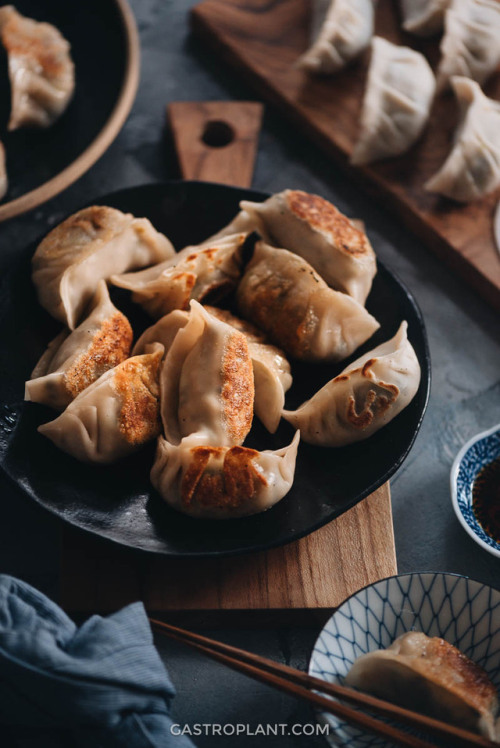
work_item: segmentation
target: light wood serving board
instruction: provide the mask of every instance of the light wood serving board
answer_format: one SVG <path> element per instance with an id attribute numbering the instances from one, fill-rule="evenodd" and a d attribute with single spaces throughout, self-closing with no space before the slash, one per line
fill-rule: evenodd
<path id="1" fill-rule="evenodd" d="M 368 54 L 352 66 L 330 78 L 311 77 L 294 67 L 294 62 L 308 46 L 311 0 L 205 0 L 193 9 L 191 18 L 194 31 L 210 43 L 213 49 L 251 82 L 261 96 L 279 107 L 295 125 L 299 127 L 380 201 L 400 216 L 407 226 L 469 283 L 491 304 L 500 310 L 500 258 L 495 248 L 492 228 L 494 208 L 500 197 L 500 190 L 484 199 L 464 206 L 425 192 L 422 186 L 442 165 L 450 149 L 459 111 L 450 92 L 434 102 L 429 125 L 421 139 L 406 155 L 367 167 L 351 167 L 348 160 L 358 133 L 358 124 L 366 76 Z M 401 31 L 396 0 L 380 0 L 376 14 L 376 33 L 396 43 L 407 45 L 424 52 L 435 69 L 439 54 L 439 39 L 424 42 Z M 485 87 L 486 94 L 500 100 L 500 72 Z"/>
<path id="2" fill-rule="evenodd" d="M 142 600 L 149 612 L 188 624 L 201 625 L 265 623 L 286 624 L 321 624 L 342 601 L 362 587 L 397 572 L 389 484 L 387 483 L 334 521 L 307 537 L 277 549 L 236 557 L 200 559 L 174 559 L 129 550 L 64 526 L 62 542 L 60 589 L 62 607 L 75 614 L 107 613 L 135 600 Z M 174 102 L 167 108 L 183 178 L 216 181 L 250 186 L 263 108 L 261 104 L 250 102 Z M 214 139 L 214 148 L 203 143 L 206 134 Z M 220 140 L 229 134 L 229 142 L 222 145 Z"/>

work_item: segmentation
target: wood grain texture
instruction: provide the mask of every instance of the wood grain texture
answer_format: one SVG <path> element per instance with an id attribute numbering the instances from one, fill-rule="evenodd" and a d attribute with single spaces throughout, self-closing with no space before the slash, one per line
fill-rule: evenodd
<path id="1" fill-rule="evenodd" d="M 183 178 L 216 182 L 234 186 L 247 187 L 251 186 L 263 112 L 263 105 L 255 102 L 211 102 L 175 102 L 168 105 L 168 114 Z M 203 137 L 206 132 L 216 140 L 224 136 L 224 124 L 231 139 L 226 145 L 212 147 L 204 142 Z"/>
<path id="2" fill-rule="evenodd" d="M 450 150 L 458 115 L 458 108 L 451 93 L 437 98 L 432 109 L 429 125 L 419 142 L 406 155 L 366 167 L 351 167 L 349 160 L 357 134 L 368 61 L 367 53 L 354 65 L 329 78 L 315 78 L 294 67 L 295 60 L 307 48 L 311 3 L 307 0 L 206 0 L 192 10 L 192 26 L 220 55 L 251 82 L 262 96 L 279 107 L 286 115 L 369 191 L 373 196 L 400 216 L 407 226 L 494 306 L 500 310 L 500 259 L 494 245 L 493 216 L 495 206 L 500 197 L 500 190 L 479 201 L 464 206 L 424 191 L 423 185 L 441 166 Z M 435 70 L 439 54 L 439 40 L 423 41 L 401 31 L 396 0 L 385 0 L 377 5 L 376 33 L 396 43 L 407 45 L 425 53 Z M 496 74 L 485 87 L 487 95 L 500 100 L 500 74 Z"/>
<path id="3" fill-rule="evenodd" d="M 323 619 L 348 596 L 367 584 L 396 573 L 396 564 L 389 488 L 388 483 L 339 518 L 309 536 L 286 546 L 255 554 L 236 557 L 180 560 L 139 553 L 99 540 L 68 527 L 64 527 L 61 572 L 61 605 L 71 613 L 109 612 L 135 600 L 142 600 L 149 611 L 158 614 L 168 614 L 168 618 L 211 625 L 220 620 L 220 613 L 232 614 L 231 621 L 246 623 L 249 611 L 268 613 L 264 620 L 299 622 Z"/>

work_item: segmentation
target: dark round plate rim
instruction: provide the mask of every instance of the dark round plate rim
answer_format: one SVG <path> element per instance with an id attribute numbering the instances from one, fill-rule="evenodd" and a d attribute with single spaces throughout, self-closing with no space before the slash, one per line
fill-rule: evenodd
<path id="1" fill-rule="evenodd" d="M 125 67 L 123 81 L 113 109 L 101 130 L 90 144 L 67 166 L 53 177 L 23 195 L 0 205 L 0 223 L 27 212 L 43 204 L 64 190 L 91 168 L 106 151 L 117 136 L 122 128 L 134 102 L 139 82 L 140 58 L 140 43 L 134 15 L 126 0 L 111 0 L 115 5 L 119 14 L 126 47 Z"/>
<path id="2" fill-rule="evenodd" d="M 176 558 L 196 558 L 231 557 L 263 551 L 286 545 L 309 535 L 345 513 L 390 480 L 408 456 L 420 429 L 429 402 L 431 379 L 431 367 L 429 347 L 425 325 L 421 311 L 415 298 L 404 282 L 377 257 L 377 265 L 383 268 L 385 272 L 393 278 L 403 291 L 413 309 L 422 337 L 424 353 L 424 361 L 420 361 L 421 367 L 421 383 L 425 388 L 421 411 L 412 436 L 406 448 L 389 469 L 357 495 L 353 500 L 332 511 L 330 515 L 320 518 L 318 522 L 309 524 L 307 528 L 290 532 L 286 539 L 281 538 L 275 541 L 263 542 L 237 549 L 228 549 L 208 551 L 189 551 L 181 553 L 167 549 L 154 549 L 132 544 L 108 534 L 102 530 L 96 531 L 57 511 L 57 506 L 47 504 L 40 500 L 36 494 L 20 483 L 5 469 L 3 455 L 0 453 L 0 466 L 2 471 L 16 487 L 32 499 L 42 508 L 83 533 L 100 538 L 117 545 L 137 552 Z M 125 188 L 101 195 L 89 204 L 106 204 L 141 189 L 150 190 L 154 189 L 165 190 L 177 187 L 182 188 L 191 185 L 206 187 L 214 187 L 236 192 L 243 190 L 254 193 L 255 197 L 261 200 L 268 198 L 271 194 L 249 188 L 243 188 L 199 180 L 169 180 L 163 182 L 143 184 Z M 77 207 L 69 215 L 81 209 Z M 43 234 L 34 244 L 43 239 Z"/>

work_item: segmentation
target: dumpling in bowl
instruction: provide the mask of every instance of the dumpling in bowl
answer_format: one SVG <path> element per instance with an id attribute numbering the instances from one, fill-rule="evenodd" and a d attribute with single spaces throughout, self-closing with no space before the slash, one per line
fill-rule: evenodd
<path id="1" fill-rule="evenodd" d="M 403 27 L 406 31 L 423 37 L 430 36 L 437 33 L 442 30 L 443 26 L 446 9 L 450 6 L 452 0 L 401 0 L 400 4 L 403 17 Z"/>
<path id="2" fill-rule="evenodd" d="M 372 55 L 362 107 L 360 135 L 352 154 L 351 160 L 353 164 L 362 165 L 378 160 L 399 155 L 408 150 L 418 139 L 428 120 L 435 89 L 435 80 L 434 75 L 425 57 L 418 52 L 407 47 L 395 45 L 380 37 L 374 37 L 372 44 Z"/>
<path id="3" fill-rule="evenodd" d="M 439 193 L 457 201 L 466 202 L 478 199 L 500 186 L 500 103 L 485 96 L 478 84 L 464 77 L 453 77 L 452 83 L 461 111 L 461 120 L 457 131 L 455 143 L 443 166 L 425 185 L 426 190 Z"/>
<path id="4" fill-rule="evenodd" d="M 159 373 L 164 349 L 158 345 L 154 352 L 128 359 L 106 372 L 96 381 L 80 393 L 55 420 L 39 427 L 39 432 L 53 441 L 57 447 L 83 462 L 104 464 L 113 462 L 135 451 L 147 442 L 158 436 L 161 432 Z"/>
<path id="5" fill-rule="evenodd" d="M 293 483 L 299 436 L 298 431 L 290 445 L 275 451 L 268 450 L 260 452 L 242 446 L 224 447 L 209 446 L 205 442 L 206 434 L 194 434 L 185 438 L 177 445 L 172 445 L 161 436 L 158 440 L 156 459 L 151 472 L 151 481 L 167 504 L 180 511 L 197 518 L 224 519 L 243 517 L 267 510 L 287 494 Z"/>
<path id="6" fill-rule="evenodd" d="M 133 301 L 141 305 L 152 317 L 160 317 L 175 309 L 188 309 L 190 300 L 214 302 L 222 298 L 234 289 L 241 275 L 242 249 L 246 234 L 241 233 L 227 236 L 209 245 L 205 244 L 185 248 L 167 261 L 143 271 L 112 276 L 111 280 L 113 284 L 131 291 Z"/>
<path id="7" fill-rule="evenodd" d="M 329 288 L 325 282 L 304 259 L 286 250 L 273 248 L 261 240 L 255 244 L 254 254 L 246 269 L 237 291 L 237 301 L 241 314 L 266 332 L 274 343 L 296 358 L 309 361 L 339 361 L 348 356 L 378 329 L 379 324 L 362 305 L 349 296 Z"/>
<path id="8" fill-rule="evenodd" d="M 105 281 L 101 280 L 96 291 L 89 316 L 72 332 L 65 330 L 52 341 L 32 372 L 30 381 L 26 382 L 26 400 L 42 403 L 62 411 L 78 394 L 95 381 L 105 372 L 128 358 L 133 338 L 132 329 L 127 319 L 111 302 Z"/>
<path id="9" fill-rule="evenodd" d="M 329 285 L 350 295 L 362 304 L 366 302 L 376 271 L 376 257 L 365 232 L 357 227 L 331 203 L 316 195 L 296 190 L 286 190 L 272 196 L 263 203 L 253 203 L 245 201 L 241 203 L 242 212 L 253 219 L 257 232 L 262 225 L 265 232 L 259 231 L 270 243 L 293 252 L 304 258 Z"/>
<path id="10" fill-rule="evenodd" d="M 274 433 L 278 426 L 281 416 L 281 412 L 284 406 L 285 394 L 292 384 L 292 378 L 290 365 L 283 352 L 277 347 L 269 343 L 265 335 L 253 325 L 236 317 L 226 310 L 219 309 L 214 307 L 205 307 L 212 315 L 244 333 L 247 340 L 249 353 L 252 363 L 254 377 L 255 397 L 254 409 L 256 414 L 269 432 Z"/>
<path id="11" fill-rule="evenodd" d="M 367 438 L 388 423 L 409 404 L 417 392 L 420 381 L 420 366 L 413 348 L 407 338 L 407 323 L 403 322 L 395 337 L 374 349 L 352 363 L 339 375 L 326 384 L 308 401 L 294 411 L 284 411 L 282 416 L 295 427 L 300 429 L 304 441 L 322 446 L 341 447 Z"/>
<path id="12" fill-rule="evenodd" d="M 476 81 L 481 85 L 498 67 L 500 63 L 500 3 L 496 0 L 453 0 L 445 15 L 445 31 L 441 44 L 441 58 L 437 72 L 437 90 L 441 91 L 448 87 L 453 76 L 463 76 Z"/>
<path id="13" fill-rule="evenodd" d="M 313 0 L 313 17 L 311 39 L 311 47 L 299 58 L 298 66 L 310 72 L 326 74 L 334 73 L 356 58 L 369 45 L 374 29 L 374 8 L 376 0 Z"/>
<path id="14" fill-rule="evenodd" d="M 370 652 L 357 659 L 345 679 L 346 684 L 381 698 L 471 731 L 480 733 L 491 740 L 495 740 L 494 719 L 498 709 L 497 691 L 483 670 L 448 642 L 438 637 L 428 637 L 424 633 L 413 631 L 398 637 L 387 649 Z"/>
<path id="15" fill-rule="evenodd" d="M 14 130 L 20 127 L 47 127 L 53 124 L 66 109 L 73 95 L 75 84 L 74 66 L 70 53 L 70 45 L 55 27 L 47 23 L 41 23 L 22 16 L 12 5 L 0 7 L 0 39 L 7 53 L 12 102 L 8 130 Z"/>
<path id="16" fill-rule="evenodd" d="M 91 298 L 100 279 L 107 279 L 114 274 L 160 262 L 175 254 L 175 250 L 167 238 L 155 230 L 147 218 L 138 218 L 107 206 L 93 206 L 84 209 L 69 217 L 49 233 L 39 245 L 32 260 L 33 278 L 40 303 L 49 313 L 72 329 L 77 325 Z"/>
<path id="17" fill-rule="evenodd" d="M 253 417 L 254 395 L 253 371 L 246 338 L 242 333 L 211 315 L 197 301 L 192 301 L 188 324 L 178 331 L 165 357 L 161 372 L 162 418 L 165 434 L 169 442 L 177 445 L 182 438 L 201 431 L 206 432 L 206 443 L 216 446 L 233 446 L 242 444 L 251 427 Z"/>

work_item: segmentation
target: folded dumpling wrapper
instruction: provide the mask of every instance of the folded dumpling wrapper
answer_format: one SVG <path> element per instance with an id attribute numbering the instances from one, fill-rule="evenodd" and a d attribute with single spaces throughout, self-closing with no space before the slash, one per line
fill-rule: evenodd
<path id="1" fill-rule="evenodd" d="M 130 358 L 106 372 L 95 382 L 79 394 L 55 420 L 39 427 L 39 432 L 53 441 L 56 446 L 81 461 L 92 463 L 111 463 L 135 451 L 147 442 L 158 436 L 161 430 L 160 408 L 159 372 L 164 349 L 159 344 L 153 352 Z"/>
<path id="2" fill-rule="evenodd" d="M 329 288 L 326 283 L 304 259 L 289 251 L 272 247 L 261 240 L 256 243 L 252 259 L 247 266 L 237 290 L 237 302 L 241 314 L 267 333 L 272 342 L 297 359 L 312 361 L 338 361 L 350 355 L 378 329 L 379 323 L 362 305 L 348 295 Z"/>
<path id="3" fill-rule="evenodd" d="M 98 285 L 88 317 L 73 331 L 63 330 L 49 345 L 37 364 L 25 386 L 25 399 L 44 404 L 62 411 L 78 394 L 95 381 L 105 372 L 128 358 L 132 344 L 133 334 L 129 321 L 111 302 L 105 280 L 101 280 Z"/>
<path id="4" fill-rule="evenodd" d="M 445 12 L 453 0 L 400 0 L 401 10 L 403 18 L 403 26 L 404 30 L 419 36 L 425 37 L 433 35 L 442 30 L 444 22 Z"/>
<path id="5" fill-rule="evenodd" d="M 407 338 L 407 323 L 403 322 L 393 338 L 357 359 L 295 411 L 283 411 L 283 417 L 299 430 L 304 441 L 322 446 L 339 447 L 366 439 L 388 423 L 409 404 L 417 392 L 420 381 L 420 366 L 413 348 Z"/>
<path id="6" fill-rule="evenodd" d="M 164 500 L 173 508 L 197 518 L 228 519 L 247 516 L 267 510 L 287 494 L 293 483 L 299 436 L 298 431 L 289 446 L 275 451 L 269 450 L 261 452 L 241 446 L 225 447 L 211 446 L 207 441 L 207 433 L 201 432 L 186 437 L 176 446 L 159 436 L 155 463 L 151 472 L 151 481 Z"/>
<path id="7" fill-rule="evenodd" d="M 42 240 L 32 259 L 33 279 L 41 305 L 53 316 L 74 329 L 94 294 L 98 281 L 109 278 L 114 274 L 160 262 L 175 254 L 175 249 L 167 238 L 155 230 L 147 218 L 138 218 L 107 206 L 91 206 L 72 215 L 55 228 Z"/>
<path id="8" fill-rule="evenodd" d="M 397 638 L 387 649 L 370 652 L 357 658 L 345 679 L 346 684 L 397 704 L 468 730 L 480 733 L 495 741 L 495 718 L 498 707 L 497 691 L 485 672 L 456 648 L 440 637 L 429 637 L 420 632 L 412 631 Z"/>
<path id="9" fill-rule="evenodd" d="M 70 44 L 54 26 L 45 22 L 41 23 L 23 16 L 11 5 L 0 7 L 0 40 L 7 54 L 12 103 L 8 129 L 14 130 L 20 127 L 48 127 L 54 123 L 66 109 L 73 95 L 75 84 L 74 66 L 70 52 Z"/>

